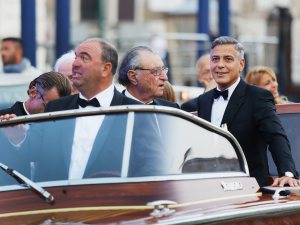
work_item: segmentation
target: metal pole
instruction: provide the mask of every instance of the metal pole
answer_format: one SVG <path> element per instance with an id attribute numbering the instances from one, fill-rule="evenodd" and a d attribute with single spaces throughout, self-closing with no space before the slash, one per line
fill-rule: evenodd
<path id="1" fill-rule="evenodd" d="M 229 0 L 219 0 L 219 36 L 230 36 L 230 15 L 229 4 Z"/>
<path id="2" fill-rule="evenodd" d="M 204 33 L 208 35 L 210 35 L 209 26 L 209 0 L 198 0 L 198 6 L 197 23 L 197 32 L 200 33 Z"/>
<path id="3" fill-rule="evenodd" d="M 35 0 L 22 0 L 21 3 L 21 37 L 24 44 L 23 53 L 24 57 L 28 58 L 33 66 L 36 66 L 36 23 L 35 25 L 36 17 L 36 11 Z"/>
<path id="4" fill-rule="evenodd" d="M 198 0 L 198 5 L 197 24 L 197 33 L 207 34 L 208 37 L 210 37 L 209 20 L 209 0 Z M 196 60 L 205 53 L 206 49 L 206 41 L 200 40 L 201 41 L 197 41 L 198 50 L 197 52 L 197 56 L 198 56 Z M 200 87 L 202 86 L 197 80 L 197 86 L 201 86 Z"/>
<path id="5" fill-rule="evenodd" d="M 104 36 L 105 38 L 105 21 L 106 17 L 105 10 L 105 0 L 98 0 L 98 22 L 99 32 L 99 36 L 103 38 Z"/>
<path id="6" fill-rule="evenodd" d="M 198 5 L 197 24 L 197 33 L 206 34 L 207 34 L 208 37 L 210 37 L 209 20 L 209 0 L 198 0 Z M 198 57 L 199 57 L 205 53 L 206 49 L 206 41 L 198 41 Z"/>
<path id="7" fill-rule="evenodd" d="M 63 54 L 70 50 L 70 1 L 68 0 L 56 0 L 56 58 L 58 58 Z"/>

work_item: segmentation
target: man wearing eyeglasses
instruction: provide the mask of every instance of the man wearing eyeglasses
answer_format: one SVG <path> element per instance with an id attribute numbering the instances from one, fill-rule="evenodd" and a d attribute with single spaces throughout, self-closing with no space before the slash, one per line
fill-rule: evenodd
<path id="1" fill-rule="evenodd" d="M 62 74 L 55 72 L 48 72 L 41 75 L 36 78 L 31 82 L 27 91 L 29 98 L 24 102 L 17 101 L 12 107 L 6 109 L 0 110 L 0 119 L 8 119 L 17 116 L 21 116 L 39 113 L 44 112 L 45 106 L 48 102 L 71 94 L 71 82 Z"/>
<path id="2" fill-rule="evenodd" d="M 120 65 L 119 71 L 119 75 L 118 79 L 119 83 L 126 87 L 126 90 L 123 91 L 123 94 L 144 104 L 160 105 L 172 107 L 179 108 L 178 104 L 166 100 L 160 99 L 162 97 L 164 90 L 164 84 L 168 79 L 167 74 L 168 68 L 164 66 L 163 62 L 160 56 L 152 51 L 149 47 L 143 46 L 137 46 L 128 51 L 124 57 Z"/>

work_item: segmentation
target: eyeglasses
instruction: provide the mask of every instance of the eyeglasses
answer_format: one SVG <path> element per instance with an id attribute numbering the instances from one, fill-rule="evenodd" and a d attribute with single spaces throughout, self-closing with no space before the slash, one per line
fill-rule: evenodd
<path id="1" fill-rule="evenodd" d="M 151 74 L 153 74 L 155 76 L 160 76 L 162 73 L 163 71 L 167 76 L 168 71 L 168 67 L 161 67 L 163 68 L 158 67 L 150 69 L 138 67 L 137 67 L 133 70 L 149 70 Z"/>
<path id="2" fill-rule="evenodd" d="M 46 105 L 46 102 L 43 96 L 40 91 L 37 90 L 37 92 L 39 96 L 39 97 L 43 102 L 44 105 Z"/>

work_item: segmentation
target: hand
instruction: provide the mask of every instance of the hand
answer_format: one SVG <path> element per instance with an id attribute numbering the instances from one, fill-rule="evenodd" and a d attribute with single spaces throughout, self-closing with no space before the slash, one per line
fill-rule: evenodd
<path id="1" fill-rule="evenodd" d="M 8 120 L 16 117 L 16 115 L 14 114 L 6 114 L 4 115 L 0 115 L 0 120 Z"/>
<path id="2" fill-rule="evenodd" d="M 285 176 L 277 178 L 276 178 L 271 186 L 274 187 L 282 187 L 287 184 L 291 187 L 296 187 L 300 186 L 300 180 L 293 178 Z"/>
<path id="3" fill-rule="evenodd" d="M 202 83 L 205 88 L 205 92 L 206 92 L 216 87 L 217 85 L 214 79 L 212 79 L 208 80 L 203 81 L 203 83 Z"/>

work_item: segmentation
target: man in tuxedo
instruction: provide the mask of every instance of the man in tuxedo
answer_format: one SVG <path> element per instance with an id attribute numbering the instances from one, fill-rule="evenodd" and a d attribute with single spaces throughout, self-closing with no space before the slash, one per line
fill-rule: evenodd
<path id="1" fill-rule="evenodd" d="M 152 51 L 153 50 L 146 46 L 137 46 L 128 51 L 125 55 L 120 65 L 119 70 L 119 75 L 118 79 L 119 83 L 126 87 L 126 90 L 123 91 L 123 94 L 130 98 L 134 99 L 144 104 L 160 105 L 172 107 L 179 108 L 178 104 L 163 99 L 159 99 L 163 96 L 164 87 L 164 83 L 168 80 L 167 74 L 168 70 L 165 66 L 160 56 Z"/>
<path id="2" fill-rule="evenodd" d="M 57 99 L 61 97 L 67 96 L 71 94 L 71 83 L 63 74 L 55 72 L 48 72 L 39 76 L 29 83 L 29 87 L 27 91 L 29 98 L 24 102 L 17 101 L 12 107 L 5 109 L 0 110 L 0 119 L 8 119 L 17 116 L 21 116 L 39 113 L 44 112 L 45 106 L 49 101 Z"/>
<path id="3" fill-rule="evenodd" d="M 47 103 L 45 111 L 48 112 L 83 108 L 104 107 L 120 105 L 140 104 L 139 102 L 127 97 L 116 90 L 113 84 L 113 76 L 116 71 L 118 63 L 118 56 L 116 48 L 110 43 L 99 38 L 91 38 L 84 41 L 78 45 L 75 51 L 76 56 L 73 65 L 72 83 L 80 93 L 72 95 Z M 71 163 L 65 171 L 69 179 L 80 179 L 85 176 L 87 167 L 89 168 L 90 156 L 95 154 L 95 148 L 92 146 L 97 143 L 97 138 L 108 122 L 109 118 L 102 115 L 91 117 L 79 117 L 71 121 L 68 126 L 63 126 L 62 130 L 68 129 L 71 133 L 66 141 L 69 145 L 62 149 L 65 159 Z M 42 159 L 38 165 L 43 166 Z M 58 153 L 58 157 L 63 153 Z M 44 155 L 49 153 L 47 151 Z"/>
<path id="4" fill-rule="evenodd" d="M 246 84 L 240 77 L 240 75 L 245 66 L 244 49 L 242 45 L 236 40 L 230 37 L 220 37 L 212 42 L 210 57 L 210 66 L 212 75 L 217 84 L 216 88 L 203 94 L 198 97 L 198 116 L 218 126 L 226 124 L 229 131 L 233 134 L 240 144 L 243 150 L 249 166 L 250 175 L 256 178 L 260 186 L 264 186 L 268 184 L 268 179 L 269 173 L 267 159 L 267 148 L 271 151 L 275 163 L 277 167 L 279 178 L 276 178 L 272 185 L 275 186 L 283 186 L 287 184 L 291 186 L 299 186 L 300 183 L 293 159 L 292 160 L 290 145 L 284 130 L 277 115 L 273 97 L 271 93 L 264 89 Z"/>

